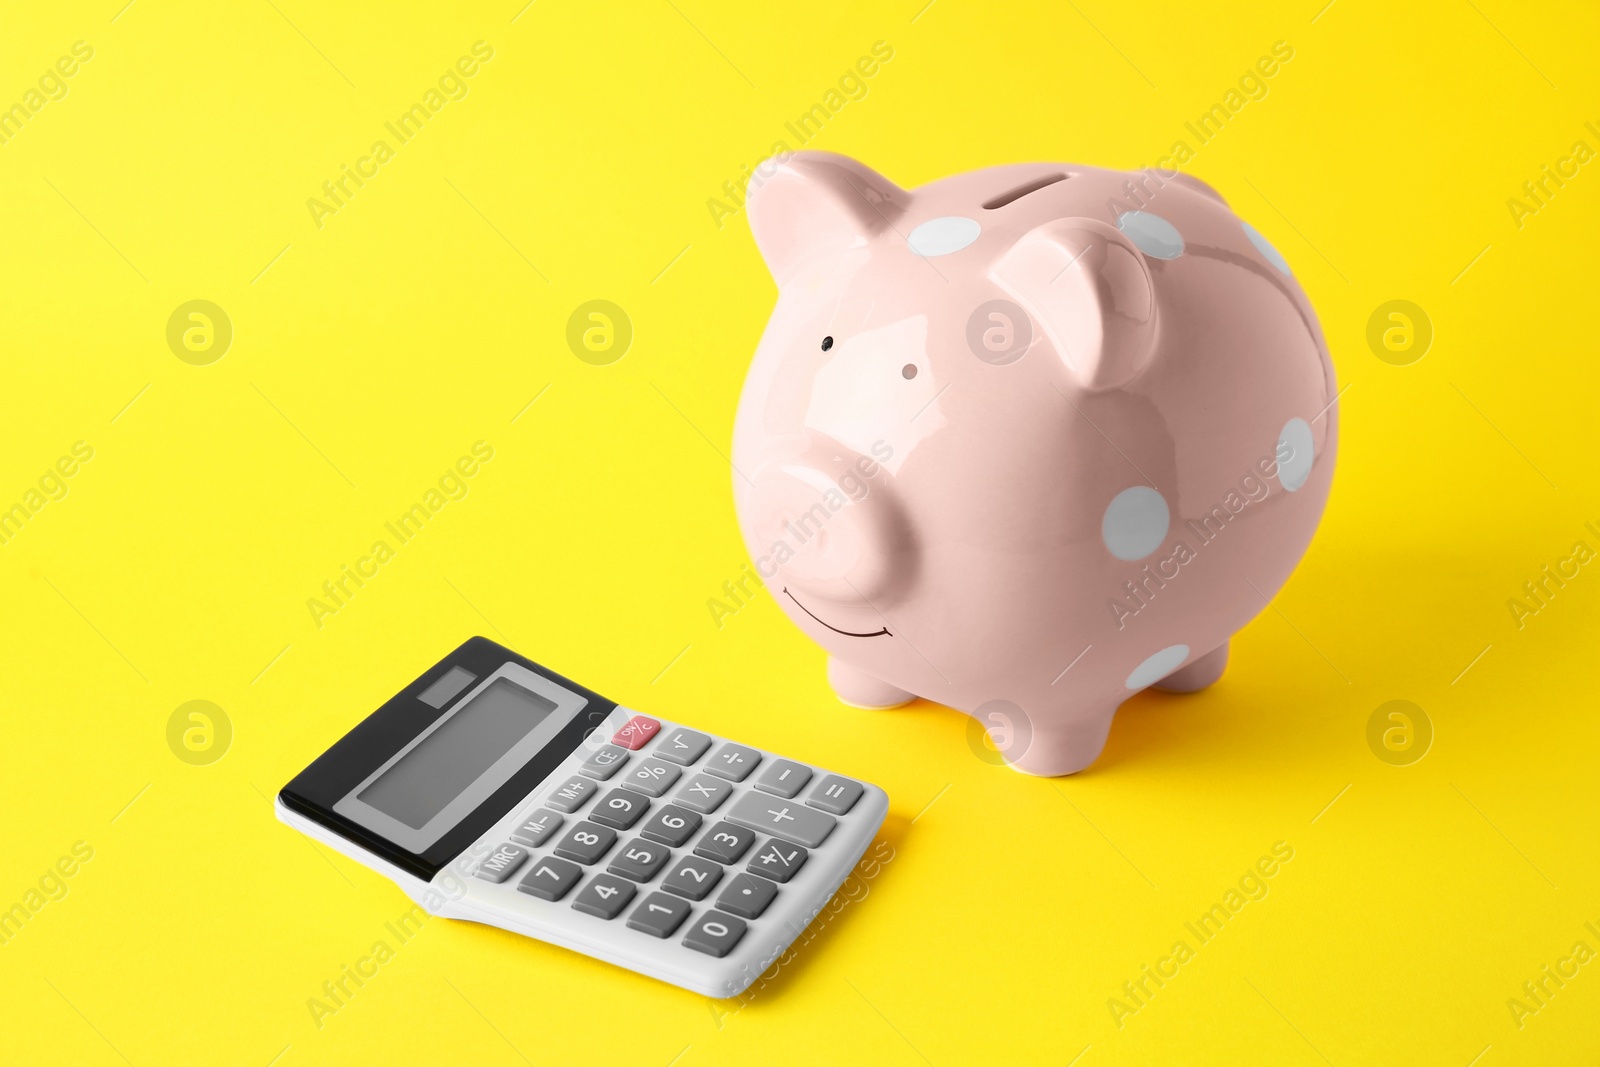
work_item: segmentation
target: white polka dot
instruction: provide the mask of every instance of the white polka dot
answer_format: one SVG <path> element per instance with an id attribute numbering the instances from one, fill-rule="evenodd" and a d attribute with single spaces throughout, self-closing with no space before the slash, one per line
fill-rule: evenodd
<path id="1" fill-rule="evenodd" d="M 1190 649 L 1187 644 L 1177 644 L 1163 649 L 1147 658 L 1131 672 L 1126 681 L 1126 688 L 1130 690 L 1139 690 L 1157 683 L 1178 668 L 1189 657 Z"/>
<path id="2" fill-rule="evenodd" d="M 1285 491 L 1294 492 L 1304 484 L 1310 473 L 1314 456 L 1314 449 L 1311 428 L 1305 420 L 1295 417 L 1285 424 L 1279 436 L 1276 456 L 1278 464 L 1278 477 Z"/>
<path id="3" fill-rule="evenodd" d="M 1169 529 L 1170 515 L 1167 503 L 1159 492 L 1147 486 L 1134 486 L 1121 491 L 1107 507 L 1102 523 L 1102 537 L 1107 547 L 1117 559 L 1134 560 L 1145 557 L 1159 548 Z"/>
<path id="4" fill-rule="evenodd" d="M 1282 273 L 1286 276 L 1292 276 L 1286 260 L 1268 240 L 1247 222 L 1241 222 L 1242 227 L 1248 239 L 1258 252 Z"/>
<path id="5" fill-rule="evenodd" d="M 929 258 L 948 254 L 961 250 L 975 241 L 981 233 L 981 226 L 976 220 L 959 216 L 948 216 L 929 220 L 916 227 L 907 238 L 910 249 L 918 255 Z"/>
<path id="6" fill-rule="evenodd" d="M 1161 259 L 1175 259 L 1184 252 L 1184 244 L 1181 234 L 1170 222 L 1158 215 L 1142 211 L 1120 213 L 1117 223 L 1119 229 L 1146 255 Z"/>

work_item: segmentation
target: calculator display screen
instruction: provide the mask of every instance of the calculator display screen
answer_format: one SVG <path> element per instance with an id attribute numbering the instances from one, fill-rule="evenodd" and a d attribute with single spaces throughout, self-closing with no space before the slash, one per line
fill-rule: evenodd
<path id="1" fill-rule="evenodd" d="M 535 731 L 559 707 L 556 703 L 501 677 L 480 691 L 358 793 L 360 801 L 413 829 L 421 829 L 485 774 L 502 757 Z"/>

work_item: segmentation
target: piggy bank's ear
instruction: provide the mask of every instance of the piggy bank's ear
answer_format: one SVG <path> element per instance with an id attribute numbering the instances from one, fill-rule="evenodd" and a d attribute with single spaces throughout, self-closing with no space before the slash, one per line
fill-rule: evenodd
<path id="1" fill-rule="evenodd" d="M 865 165 L 839 154 L 801 150 L 768 160 L 757 167 L 747 191 L 747 210 L 752 233 L 770 271 L 781 285 L 794 277 L 799 267 L 810 259 L 859 247 L 903 213 L 909 199 L 905 192 Z"/>
<path id="2" fill-rule="evenodd" d="M 1074 218 L 1053 221 L 1025 233 L 988 271 L 991 279 L 1020 303 L 1040 325 L 1074 376 L 1089 390 L 1103 390 L 1123 385 L 1141 372 L 1151 353 L 1158 324 L 1151 276 L 1140 251 L 1116 229 L 1098 220 Z"/>

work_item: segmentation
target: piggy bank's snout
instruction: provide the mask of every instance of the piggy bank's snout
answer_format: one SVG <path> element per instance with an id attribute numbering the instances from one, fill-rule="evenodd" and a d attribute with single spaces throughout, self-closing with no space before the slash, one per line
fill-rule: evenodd
<path id="1" fill-rule="evenodd" d="M 885 484 L 886 474 L 855 454 L 834 450 L 815 450 L 799 458 L 768 462 L 757 472 L 749 499 L 749 523 L 763 573 L 777 572 L 777 581 L 801 593 L 841 602 L 870 601 L 885 594 L 907 573 L 910 555 L 904 528 Z"/>

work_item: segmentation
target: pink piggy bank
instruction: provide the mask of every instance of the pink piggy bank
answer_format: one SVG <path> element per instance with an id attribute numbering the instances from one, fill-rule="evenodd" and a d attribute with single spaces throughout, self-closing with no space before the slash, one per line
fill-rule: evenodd
<path id="1" fill-rule="evenodd" d="M 808 150 L 763 164 L 748 197 L 749 225 L 780 292 L 743 389 L 733 440 L 736 504 L 744 540 L 769 588 L 793 621 L 829 653 L 828 679 L 843 702 L 887 708 L 920 696 L 974 715 L 1008 764 L 1036 776 L 1076 773 L 1097 759 L 1119 704 L 1147 686 L 1185 693 L 1208 686 L 1224 673 L 1231 636 L 1265 607 L 1307 549 L 1325 505 L 1335 459 L 1335 377 L 1316 316 L 1283 257 L 1205 184 L 1181 174 L 1050 164 L 1002 166 L 951 177 L 908 192 L 850 158 Z"/>

